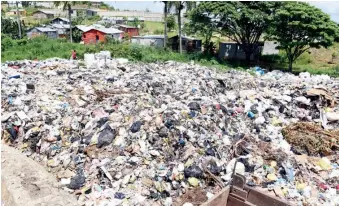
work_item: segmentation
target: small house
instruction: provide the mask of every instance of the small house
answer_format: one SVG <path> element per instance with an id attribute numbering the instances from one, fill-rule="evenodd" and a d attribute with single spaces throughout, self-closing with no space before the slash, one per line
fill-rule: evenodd
<path id="1" fill-rule="evenodd" d="M 84 40 L 84 44 L 93 44 L 106 41 L 106 37 L 115 38 L 113 39 L 119 40 L 123 38 L 123 31 L 113 28 L 96 27 L 92 26 L 86 27 L 88 26 L 86 26 L 79 25 L 75 27 L 77 28 L 83 32 L 82 37 L 83 42 Z"/>
<path id="2" fill-rule="evenodd" d="M 131 39 L 131 41 L 132 43 L 146 46 L 163 47 L 164 45 L 164 35 L 147 35 L 145 36 L 133 36 Z"/>
<path id="3" fill-rule="evenodd" d="M 194 52 L 201 51 L 202 49 L 202 40 L 197 39 L 192 37 L 182 36 L 182 50 L 188 52 Z M 172 50 L 177 51 L 179 51 L 179 36 L 177 35 L 172 37 L 171 36 L 168 41 L 171 46 Z"/>
<path id="4" fill-rule="evenodd" d="M 17 16 L 17 9 L 11 9 L 10 11 L 6 12 L 6 16 Z M 22 16 L 26 16 L 26 10 L 24 9 L 18 9 L 19 11 L 19 15 Z"/>
<path id="5" fill-rule="evenodd" d="M 51 24 L 51 27 L 56 30 L 57 30 L 58 36 L 58 38 L 66 38 L 66 37 L 68 34 L 70 30 L 70 24 Z"/>
<path id="6" fill-rule="evenodd" d="M 92 7 L 94 7 L 99 8 L 102 4 L 102 2 L 98 1 L 91 1 L 90 3 Z"/>
<path id="7" fill-rule="evenodd" d="M 126 24 L 127 23 L 125 19 L 122 17 L 103 17 L 102 20 L 104 23 L 109 24 L 120 24 L 118 25 L 122 24 Z"/>
<path id="8" fill-rule="evenodd" d="M 57 30 L 54 29 L 49 27 L 37 27 L 30 29 L 27 33 L 28 38 L 30 39 L 38 36 L 45 35 L 49 38 L 54 39 L 58 38 L 58 35 Z"/>
<path id="9" fill-rule="evenodd" d="M 125 25 L 119 25 L 118 29 L 119 27 L 119 31 L 120 30 L 126 33 L 126 35 L 127 33 L 130 39 L 133 36 L 138 36 L 139 34 L 139 29 L 136 27 Z"/>
<path id="10" fill-rule="evenodd" d="M 89 17 L 96 16 L 97 15 L 97 11 L 91 10 L 92 9 L 87 9 L 86 12 L 86 16 Z"/>
<path id="11" fill-rule="evenodd" d="M 51 21 L 51 24 L 58 24 L 65 25 L 69 25 L 70 23 L 69 19 L 65 18 L 58 17 L 54 19 Z"/>
<path id="12" fill-rule="evenodd" d="M 45 11 L 40 10 L 33 12 L 33 17 L 37 19 L 49 19 L 54 18 L 54 13 L 53 13 L 49 11 Z"/>
<path id="13" fill-rule="evenodd" d="M 219 44 L 219 52 L 218 54 L 219 58 L 226 59 L 232 59 L 245 60 L 246 58 L 245 52 L 241 49 L 241 47 L 238 43 L 234 42 L 224 42 Z M 279 45 L 275 42 L 269 41 L 264 42 L 266 43 L 260 42 L 257 48 L 252 54 L 250 58 L 253 62 L 259 59 L 260 55 L 266 55 L 279 54 L 279 50 L 275 48 Z"/>

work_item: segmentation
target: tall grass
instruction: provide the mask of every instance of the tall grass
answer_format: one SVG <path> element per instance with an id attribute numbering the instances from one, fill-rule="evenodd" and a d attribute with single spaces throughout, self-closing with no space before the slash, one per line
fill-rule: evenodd
<path id="1" fill-rule="evenodd" d="M 112 57 L 117 58 L 127 58 L 131 61 L 154 62 L 163 62 L 171 60 L 181 62 L 189 62 L 193 60 L 197 63 L 204 66 L 214 67 L 221 70 L 232 68 L 246 68 L 243 61 L 234 62 L 232 63 L 218 60 L 214 57 L 205 55 L 201 53 L 181 54 L 172 51 L 168 49 L 151 47 L 137 45 L 126 43 L 110 42 L 106 44 L 86 45 L 75 43 L 70 43 L 64 39 L 50 39 L 46 37 L 39 37 L 32 39 L 13 40 L 6 35 L 2 35 L 1 48 L 1 61 L 3 62 L 12 60 L 35 59 L 41 60 L 56 57 L 69 59 L 71 55 L 72 50 L 76 49 L 78 58 L 82 59 L 85 53 L 95 53 L 103 50 L 107 50 L 111 52 Z M 313 74 L 327 74 L 333 76 L 339 76 L 339 65 L 321 65 L 314 62 L 309 54 L 304 54 L 295 62 L 293 69 L 296 72 L 302 72 L 307 71 Z M 261 60 L 269 64 L 271 68 L 285 70 L 287 69 L 286 58 L 283 53 L 278 55 L 263 56 Z"/>

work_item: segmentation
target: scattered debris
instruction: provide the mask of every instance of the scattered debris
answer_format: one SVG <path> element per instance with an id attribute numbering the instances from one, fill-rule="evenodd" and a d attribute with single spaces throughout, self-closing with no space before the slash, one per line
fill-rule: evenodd
<path id="1" fill-rule="evenodd" d="M 66 190 L 74 193 L 83 205 L 117 205 L 121 204 L 138 205 L 200 205 L 229 185 L 234 171 L 245 176 L 247 186 L 273 193 L 295 205 L 339 204 L 336 192 L 338 185 L 338 106 L 338 80 L 324 75 L 314 76 L 304 72 L 298 76 L 278 71 L 267 72 L 259 67 L 254 70 L 256 76 L 243 72 L 232 70 L 224 72 L 217 72 L 203 66 L 173 62 L 157 63 L 129 63 L 124 59 L 111 59 L 109 53 L 102 52 L 95 55 L 86 55 L 86 65 L 73 61 L 61 59 L 50 59 L 43 61 L 17 61 L 2 63 L 2 107 L 1 116 L 3 141 L 44 165 L 56 176 Z"/>

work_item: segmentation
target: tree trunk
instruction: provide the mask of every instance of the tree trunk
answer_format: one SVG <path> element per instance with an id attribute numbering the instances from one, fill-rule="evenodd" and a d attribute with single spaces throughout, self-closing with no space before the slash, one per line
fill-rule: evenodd
<path id="1" fill-rule="evenodd" d="M 245 52 L 246 59 L 246 63 L 249 68 L 251 64 L 251 52 L 247 52 L 249 51 Z"/>
<path id="2" fill-rule="evenodd" d="M 68 4 L 68 12 L 70 27 L 70 41 L 72 44 L 72 28 L 71 13 L 71 6 L 72 5 Z"/>
<path id="3" fill-rule="evenodd" d="M 167 42 L 167 6 L 168 2 L 166 1 L 164 1 L 165 6 L 164 7 L 164 48 L 166 48 Z"/>
<path id="4" fill-rule="evenodd" d="M 19 32 L 19 39 L 23 38 L 22 37 L 21 30 L 21 26 L 20 15 L 18 7 L 18 1 L 16 1 L 16 5 L 17 15 L 18 26 Z"/>
<path id="5" fill-rule="evenodd" d="M 289 58 L 289 64 L 288 71 L 291 72 L 292 72 L 292 68 L 293 60 Z"/>
<path id="6" fill-rule="evenodd" d="M 181 55 L 182 52 L 182 36 L 181 21 L 181 8 L 179 8 L 178 11 L 178 25 L 179 35 L 178 33 L 179 39 L 179 51 Z"/>

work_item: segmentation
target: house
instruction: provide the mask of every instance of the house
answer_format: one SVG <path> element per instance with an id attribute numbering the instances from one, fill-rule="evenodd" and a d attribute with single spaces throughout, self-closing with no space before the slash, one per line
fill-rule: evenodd
<path id="1" fill-rule="evenodd" d="M 128 22 L 122 17 L 103 17 L 102 19 L 103 23 L 110 24 L 120 24 L 118 25 L 122 24 L 126 24 Z"/>
<path id="2" fill-rule="evenodd" d="M 224 59 L 232 59 L 245 60 L 246 58 L 245 52 L 243 51 L 238 43 L 234 42 L 224 42 L 219 44 L 219 52 L 218 54 L 219 58 Z M 279 50 L 275 48 L 279 45 L 276 42 L 272 42 L 268 41 L 264 43 L 263 42 L 259 42 L 259 44 L 256 50 L 252 53 L 251 58 L 250 56 L 251 61 L 255 61 L 259 59 L 260 55 L 265 55 L 278 54 Z"/>
<path id="3" fill-rule="evenodd" d="M 119 30 L 120 30 L 126 33 L 126 35 L 127 33 L 130 39 L 133 36 L 138 36 L 139 34 L 139 29 L 135 27 L 126 25 L 118 25 Z"/>
<path id="4" fill-rule="evenodd" d="M 89 27 L 81 25 L 76 26 L 76 28 L 77 28 L 83 32 L 82 37 L 83 42 L 84 40 L 84 44 L 90 44 L 94 43 L 103 42 L 106 40 L 106 37 L 109 37 L 119 40 L 123 38 L 123 31 L 113 28 L 107 28 L 96 26 L 89 26 Z"/>
<path id="5" fill-rule="evenodd" d="M 92 9 L 87 9 L 86 11 L 86 15 L 87 17 L 96 16 L 97 15 L 97 11 L 91 10 Z"/>
<path id="6" fill-rule="evenodd" d="M 54 13 L 50 11 L 47 11 L 39 10 L 34 12 L 33 13 L 33 17 L 37 19 L 49 19 L 54 18 Z"/>
<path id="7" fill-rule="evenodd" d="M 201 49 L 202 44 L 202 40 L 197 39 L 192 37 L 182 36 L 182 50 L 188 52 L 192 52 L 201 51 L 202 47 Z M 177 35 L 172 37 L 171 36 L 168 41 L 171 46 L 172 50 L 177 51 L 179 51 L 179 36 Z"/>
<path id="8" fill-rule="evenodd" d="M 98 1 L 91 1 L 90 4 L 93 8 L 94 7 L 99 8 L 102 4 L 102 2 Z"/>
<path id="9" fill-rule="evenodd" d="M 6 12 L 6 16 L 17 16 L 17 10 L 15 9 L 11 9 L 10 11 Z M 22 9 L 18 9 L 19 11 L 19 15 L 22 16 L 26 16 L 26 10 Z"/>
<path id="10" fill-rule="evenodd" d="M 134 36 L 131 38 L 131 42 L 137 44 L 146 46 L 163 47 L 164 45 L 164 35 L 147 35 L 145 36 Z"/>
<path id="11" fill-rule="evenodd" d="M 245 60 L 246 58 L 245 52 L 241 49 L 240 45 L 236 42 L 221 42 L 219 45 L 219 50 L 218 57 L 221 59 L 229 60 L 236 59 L 241 60 Z M 262 46 L 258 46 L 257 50 L 255 50 L 252 54 L 250 58 L 252 61 L 258 59 L 262 48 Z"/>
<path id="12" fill-rule="evenodd" d="M 69 34 L 70 28 L 70 24 L 51 24 L 51 28 L 52 28 L 56 30 L 57 30 L 58 38 L 67 38 L 65 37 Z"/>
<path id="13" fill-rule="evenodd" d="M 49 38 L 56 39 L 58 36 L 57 30 L 54 29 L 49 27 L 36 27 L 31 29 L 27 32 L 27 35 L 29 39 L 39 36 L 44 35 L 45 35 Z"/>
<path id="14" fill-rule="evenodd" d="M 51 24 L 56 24 L 69 25 L 70 23 L 69 19 L 65 18 L 58 17 L 54 19 L 51 21 Z"/>

